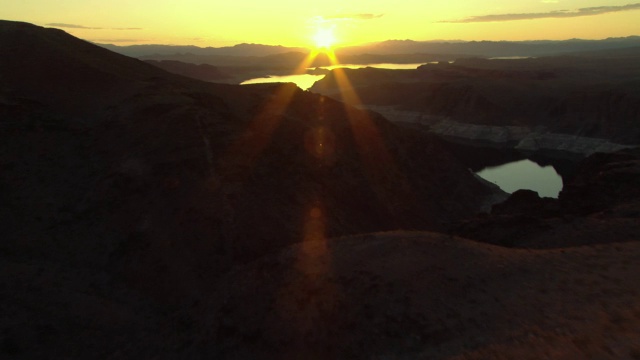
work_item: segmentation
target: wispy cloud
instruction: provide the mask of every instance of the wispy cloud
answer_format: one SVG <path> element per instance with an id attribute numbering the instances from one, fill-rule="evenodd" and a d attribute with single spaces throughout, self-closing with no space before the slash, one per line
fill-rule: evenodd
<path id="1" fill-rule="evenodd" d="M 442 23 L 464 23 L 487 22 L 496 22 L 520 20 L 540 19 L 545 18 L 568 18 L 577 17 L 598 15 L 615 12 L 638 10 L 640 9 L 640 3 L 618 6 L 605 6 L 581 8 L 576 10 L 561 10 L 548 12 L 534 13 L 506 14 L 498 14 L 475 16 L 457 20 L 453 20 L 439 21 Z"/>
<path id="2" fill-rule="evenodd" d="M 61 28 L 82 29 L 99 30 L 103 29 L 102 28 L 90 27 L 75 24 L 59 23 L 49 23 L 45 26 L 49 26 Z"/>
<path id="3" fill-rule="evenodd" d="M 126 31 L 135 30 L 142 30 L 142 28 L 132 27 L 118 28 L 120 27 L 113 28 L 93 27 L 89 27 L 81 25 L 76 24 L 58 23 L 49 23 L 45 25 L 48 26 L 60 28 L 78 29 L 93 30 L 128 30 Z"/>
<path id="4" fill-rule="evenodd" d="M 91 39 L 92 42 L 97 43 L 136 43 L 147 42 L 150 40 L 146 39 L 128 39 L 124 38 L 122 39 Z"/>

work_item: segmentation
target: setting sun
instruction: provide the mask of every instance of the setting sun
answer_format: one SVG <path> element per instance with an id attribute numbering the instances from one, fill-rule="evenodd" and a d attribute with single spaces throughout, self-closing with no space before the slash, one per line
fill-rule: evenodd
<path id="1" fill-rule="evenodd" d="M 317 48 L 320 49 L 331 49 L 334 44 L 335 44 L 336 40 L 333 29 L 325 28 L 323 29 L 319 29 L 314 36 L 313 39 Z"/>

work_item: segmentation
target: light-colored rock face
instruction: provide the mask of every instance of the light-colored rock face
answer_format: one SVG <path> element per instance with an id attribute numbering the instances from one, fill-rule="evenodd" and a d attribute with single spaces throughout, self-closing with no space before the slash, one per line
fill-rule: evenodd
<path id="1" fill-rule="evenodd" d="M 431 116 L 418 112 L 397 110 L 393 107 L 369 106 L 368 109 L 378 112 L 392 122 L 424 125 L 429 132 L 454 140 L 459 140 L 467 142 L 477 142 L 481 145 L 490 144 L 497 147 L 512 148 L 527 151 L 559 151 L 587 156 L 597 152 L 603 152 L 608 153 L 638 146 L 619 144 L 600 138 L 595 138 L 566 134 L 551 133 L 543 129 L 533 129 L 522 126 L 492 126 L 467 123 L 452 120 L 436 116 Z"/>
<path id="2" fill-rule="evenodd" d="M 467 124 L 450 120 L 444 120 L 431 127 L 431 131 L 439 135 L 450 137 L 455 137 L 473 140 L 486 141 L 496 143 L 509 143 L 520 140 L 531 132 L 528 128 L 524 127 L 510 126 L 488 126 L 472 124 Z"/>
<path id="3" fill-rule="evenodd" d="M 603 139 L 575 136 L 563 134 L 543 133 L 531 133 L 520 141 L 515 148 L 521 150 L 533 151 L 544 150 L 555 150 L 581 154 L 587 156 L 597 152 L 604 152 L 606 153 L 615 152 L 623 149 L 635 147 L 634 146 L 618 144 Z"/>

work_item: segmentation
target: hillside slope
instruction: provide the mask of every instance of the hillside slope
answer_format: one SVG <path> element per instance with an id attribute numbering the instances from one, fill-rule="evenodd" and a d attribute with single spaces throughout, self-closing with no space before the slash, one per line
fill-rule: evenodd
<path id="1" fill-rule="evenodd" d="M 208 287 L 210 278 L 232 265 L 302 240 L 310 216 L 324 219 L 323 235 L 333 236 L 402 228 L 432 230 L 473 213 L 497 192 L 483 184 L 444 150 L 437 139 L 398 128 L 378 115 L 353 108 L 333 100 L 301 90 L 292 85 L 235 86 L 200 82 L 168 73 L 137 60 L 121 56 L 72 37 L 63 32 L 21 23 L 1 22 L 2 49 L 11 49 L 12 57 L 0 56 L 0 76 L 4 79 L 0 105 L 2 131 L 0 224 L 7 234 L 0 245 L 5 253 L 89 267 L 120 277 L 159 296 L 178 300 Z M 166 280 L 151 283 L 156 276 Z"/>
<path id="2" fill-rule="evenodd" d="M 640 288 L 636 280 L 640 267 L 640 243 L 634 242 L 552 250 L 525 250 L 507 249 L 434 233 L 394 232 L 333 239 L 319 239 L 297 244 L 237 268 L 215 282 L 209 295 L 176 309 L 161 307 L 102 275 L 89 272 L 70 272 L 60 268 L 42 270 L 42 264 L 23 260 L 2 261 L 2 279 L 11 291 L 3 293 L 3 354 L 18 358 L 84 358 L 96 356 L 122 358 L 323 359 L 327 358 L 468 359 L 635 359 L 640 352 Z"/>

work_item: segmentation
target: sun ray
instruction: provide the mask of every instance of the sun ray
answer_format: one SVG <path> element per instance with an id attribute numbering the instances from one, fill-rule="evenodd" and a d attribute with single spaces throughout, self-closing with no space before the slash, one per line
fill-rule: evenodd
<path id="1" fill-rule="evenodd" d="M 380 204 L 387 207 L 389 213 L 398 225 L 403 223 L 403 214 L 410 211 L 414 208 L 413 193 L 409 182 L 397 165 L 385 142 L 384 138 L 368 112 L 359 110 L 355 107 L 362 106 L 362 102 L 354 89 L 343 68 L 337 68 L 333 71 L 346 110 L 347 115 L 361 160 L 366 170 L 370 185 L 378 197 Z M 335 65 L 340 63 L 333 52 L 330 58 Z"/>
<path id="2" fill-rule="evenodd" d="M 220 180 L 224 182 L 241 183 L 251 171 L 253 165 L 260 155 L 269 144 L 274 131 L 278 128 L 295 92 L 299 90 L 294 84 L 284 84 L 279 86 L 275 93 L 265 102 L 247 127 L 244 133 L 236 139 L 228 149 L 220 162 Z M 317 49 L 310 52 L 294 70 L 294 74 L 306 72 L 320 53 Z"/>

